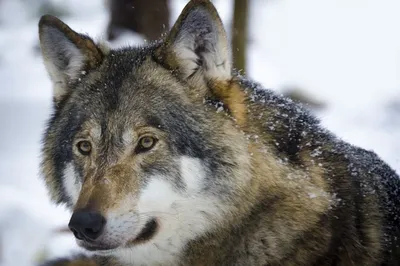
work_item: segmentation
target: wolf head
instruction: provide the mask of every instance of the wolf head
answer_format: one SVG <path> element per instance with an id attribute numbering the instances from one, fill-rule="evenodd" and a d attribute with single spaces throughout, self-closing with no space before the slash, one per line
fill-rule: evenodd
<path id="1" fill-rule="evenodd" d="M 229 44 L 221 21 L 215 9 L 209 1 L 197 0 L 189 3 L 170 32 L 164 40 L 148 46 L 113 50 L 97 44 L 89 37 L 75 32 L 57 18 L 45 15 L 39 22 L 40 40 L 44 61 L 54 87 L 54 111 L 44 137 L 42 171 L 48 188 L 54 201 L 65 204 L 74 212 L 69 225 L 79 244 L 89 250 L 129 253 L 132 258 L 139 254 L 146 259 L 156 259 L 161 250 L 167 250 L 169 256 L 179 253 L 188 242 L 233 220 L 237 211 L 243 206 L 243 195 L 250 175 L 248 153 L 245 137 L 225 112 L 217 112 L 215 107 L 208 104 L 209 99 L 240 105 L 240 94 L 229 89 L 231 78 L 231 58 Z M 151 248 L 158 247 L 155 254 Z M 236 116 L 240 119 L 239 109 Z M 147 252 L 149 258 L 142 255 Z"/>

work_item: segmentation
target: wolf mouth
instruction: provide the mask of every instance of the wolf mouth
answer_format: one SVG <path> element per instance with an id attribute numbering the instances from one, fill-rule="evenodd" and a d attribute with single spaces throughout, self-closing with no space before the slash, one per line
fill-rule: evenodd
<path id="1" fill-rule="evenodd" d="M 133 244 L 137 244 L 145 242 L 149 240 L 157 233 L 159 225 L 158 224 L 157 220 L 154 218 L 153 218 L 146 223 L 142 230 L 137 236 L 137 237 L 129 243 Z"/>
<path id="2" fill-rule="evenodd" d="M 96 245 L 86 242 L 82 243 L 81 246 L 85 249 L 89 251 L 107 251 L 112 250 L 117 248 L 118 247 L 114 247 L 105 245 Z"/>
<path id="3" fill-rule="evenodd" d="M 129 244 L 127 245 L 134 245 L 141 244 L 148 241 L 149 240 L 157 233 L 159 226 L 157 220 L 154 218 L 147 222 L 136 238 L 127 243 Z M 103 252 L 115 250 L 116 249 L 120 247 L 116 246 L 102 245 L 98 245 L 86 241 L 81 243 L 82 247 L 89 251 L 103 251 Z"/>

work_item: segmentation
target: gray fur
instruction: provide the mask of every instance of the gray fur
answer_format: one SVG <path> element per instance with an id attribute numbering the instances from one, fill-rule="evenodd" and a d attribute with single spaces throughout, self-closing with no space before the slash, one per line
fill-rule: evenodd
<path id="1" fill-rule="evenodd" d="M 186 184 L 177 159 L 183 156 L 199 160 L 206 176 L 197 184 L 202 200 L 215 199 L 207 207 L 216 208 L 222 219 L 210 209 L 195 211 L 195 223 L 191 217 L 185 217 L 194 229 L 197 223 L 208 221 L 214 226 L 186 241 L 182 249 L 176 250 L 172 243 L 165 248 L 155 247 L 158 253 L 148 257 L 150 266 L 159 263 L 152 259 L 160 254 L 167 254 L 164 265 L 400 265 L 400 180 L 397 174 L 374 153 L 345 143 L 320 126 L 318 120 L 300 106 L 242 77 L 231 74 L 228 42 L 219 17 L 212 5 L 207 0 L 193 0 L 188 5 L 165 40 L 143 47 L 131 47 L 108 51 L 92 47 L 93 42 L 87 36 L 77 35 L 55 18 L 43 17 L 41 24 L 41 41 L 44 57 L 61 72 L 68 66 L 66 48 L 76 45 L 85 57 L 85 74 L 64 83 L 66 92 L 58 97 L 44 137 L 42 168 L 47 185 L 54 201 L 68 205 L 70 209 L 87 208 L 111 209 L 124 203 L 115 202 L 120 194 L 140 192 L 150 181 L 147 177 L 156 175 L 164 178 L 177 194 L 188 192 L 190 184 Z M 140 157 L 124 139 L 127 130 L 137 131 L 144 126 L 154 129 L 160 137 L 161 146 L 156 150 Z M 78 139 L 94 128 L 99 128 L 99 140 L 93 140 L 97 148 L 91 162 L 95 167 L 95 172 L 74 150 Z M 63 181 L 66 166 L 72 164 L 78 173 L 76 182 L 84 185 L 78 203 L 72 201 Z M 134 257 L 138 243 L 128 249 L 134 252 L 123 258 L 118 252 L 104 258 L 96 257 L 86 260 L 94 265 L 135 265 L 141 262 L 125 260 Z M 84 186 L 92 186 L 88 191 L 93 194 L 105 181 L 116 182 L 120 178 L 120 187 L 105 196 L 99 193 L 96 204 L 80 199 L 86 197 Z M 72 259 L 61 265 L 78 266 L 82 261 Z M 45 265 L 60 265 L 59 261 Z M 135 157 L 143 158 L 136 164 Z M 77 45 L 81 39 L 86 45 Z M 128 159 L 135 163 L 126 165 Z M 134 135 L 131 142 L 138 141 Z M 174 202 L 178 207 L 183 202 Z M 185 232 L 172 232 L 177 235 Z"/>

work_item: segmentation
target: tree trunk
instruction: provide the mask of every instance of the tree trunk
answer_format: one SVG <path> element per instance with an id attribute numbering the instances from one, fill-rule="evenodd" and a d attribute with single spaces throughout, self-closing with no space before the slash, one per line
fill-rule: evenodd
<path id="1" fill-rule="evenodd" d="M 245 72 L 246 68 L 246 52 L 248 32 L 248 0 L 235 0 L 234 3 L 233 28 L 232 26 L 232 43 L 233 65 L 237 70 Z"/>
<path id="2" fill-rule="evenodd" d="M 118 36 L 120 30 L 129 30 L 143 35 L 148 40 L 157 40 L 165 31 L 169 29 L 169 20 L 170 14 L 168 4 L 168 0 L 109 0 L 110 21 L 108 26 L 107 35 L 109 40 L 112 40 Z"/>

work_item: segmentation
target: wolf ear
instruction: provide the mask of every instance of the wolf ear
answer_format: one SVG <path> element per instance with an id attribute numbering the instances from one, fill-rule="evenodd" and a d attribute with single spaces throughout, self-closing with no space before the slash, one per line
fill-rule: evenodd
<path id="1" fill-rule="evenodd" d="M 39 36 L 42 53 L 45 65 L 48 72 L 53 83 L 54 89 L 54 98 L 57 103 L 66 95 L 70 92 L 70 83 L 77 79 L 86 71 L 94 68 L 100 65 L 103 59 L 103 54 L 93 41 L 88 36 L 79 34 L 74 31 L 61 21 L 55 17 L 48 15 L 44 15 L 39 22 Z"/>
<path id="2" fill-rule="evenodd" d="M 229 42 L 221 20 L 215 8 L 209 0 L 192 0 L 186 6 L 161 47 L 156 52 L 156 58 L 170 69 L 177 70 L 183 79 L 188 79 L 195 82 L 206 82 L 211 79 L 224 80 L 230 79 L 231 75 L 231 54 Z"/>

